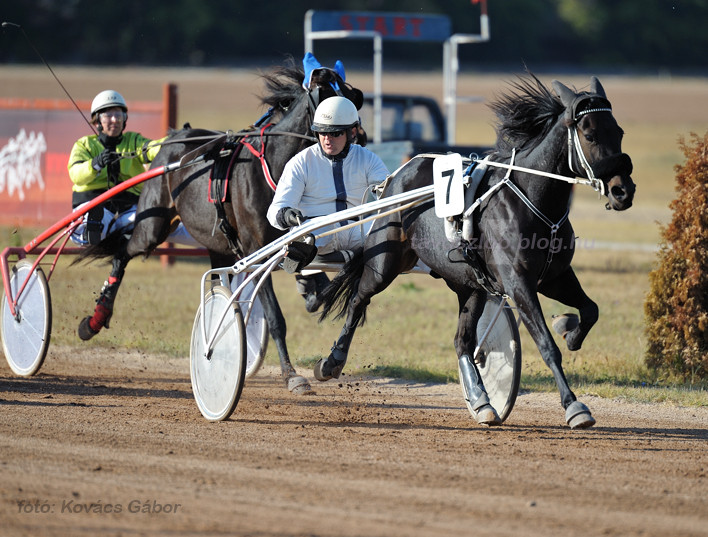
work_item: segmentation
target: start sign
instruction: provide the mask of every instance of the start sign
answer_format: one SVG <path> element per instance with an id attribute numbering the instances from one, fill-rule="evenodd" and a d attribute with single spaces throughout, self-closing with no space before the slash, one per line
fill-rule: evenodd
<path id="1" fill-rule="evenodd" d="M 451 34 L 451 23 L 449 17 L 442 15 L 428 15 L 408 13 L 374 12 L 342 11 L 325 11 L 309 10 L 306 16 L 309 20 L 311 32 L 326 31 L 375 31 L 387 40 L 416 41 L 427 41 L 444 42 Z"/>

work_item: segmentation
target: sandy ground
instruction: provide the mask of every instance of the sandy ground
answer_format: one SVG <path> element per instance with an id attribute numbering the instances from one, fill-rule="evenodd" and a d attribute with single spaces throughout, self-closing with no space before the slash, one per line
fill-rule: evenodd
<path id="1" fill-rule="evenodd" d="M 467 413 L 457 385 L 422 385 L 382 379 L 343 378 L 315 386 L 316 396 L 295 397 L 282 387 L 275 370 L 265 369 L 247 383 L 236 411 L 229 421 L 211 424 L 201 417 L 192 396 L 187 361 L 107 349 L 101 356 L 76 348 L 52 347 L 41 373 L 29 379 L 14 377 L 3 359 L 0 373 L 0 533 L 11 536 L 154 535 L 343 536 L 519 536 L 708 536 L 708 409 L 627 403 L 579 394 L 599 421 L 594 429 L 575 431 L 565 428 L 557 394 L 521 394 L 509 419 L 501 428 L 478 427 Z"/>
<path id="2" fill-rule="evenodd" d="M 274 370 L 265 371 L 247 382 L 239 405 L 230 421 L 212 424 L 201 417 L 191 394 L 187 359 L 172 359 L 118 350 L 91 351 L 53 346 L 40 375 L 29 379 L 16 378 L 0 359 L 0 536 L 287 536 L 565 536 L 708 536 L 708 409 L 657 405 L 640 405 L 579 394 L 599 422 L 592 430 L 570 431 L 565 425 L 557 394 L 522 394 L 505 426 L 494 429 L 478 427 L 469 416 L 457 385 L 423 385 L 349 377 L 316 386 L 316 396 L 294 397 L 283 388 Z M 90 70 L 63 68 L 57 70 L 75 99 L 90 99 L 99 91 L 116 84 L 132 99 L 159 99 L 163 82 L 175 81 L 180 87 L 180 121 L 197 121 L 213 128 L 235 128 L 257 119 L 259 82 L 254 74 L 231 71 L 155 70 Z M 615 77 L 601 77 L 622 122 L 634 137 L 641 120 L 672 121 L 682 133 L 705 123 L 705 80 L 625 80 Z M 1 96 L 65 97 L 44 67 L 14 68 L 0 65 Z M 462 78 L 459 93 L 490 96 L 500 88 L 500 76 Z M 391 77 L 417 93 L 440 95 L 440 78 L 422 75 L 415 78 Z M 484 126 L 490 121 L 487 112 L 460 110 Z M 582 87 L 590 81 L 585 77 L 563 81 Z M 351 78 L 368 90 L 369 75 Z M 395 91 L 399 85 L 387 82 L 385 91 Z"/>

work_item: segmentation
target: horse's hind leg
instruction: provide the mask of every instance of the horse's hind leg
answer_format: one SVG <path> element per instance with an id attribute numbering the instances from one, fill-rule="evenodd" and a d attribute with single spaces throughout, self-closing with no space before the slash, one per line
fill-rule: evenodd
<path id="1" fill-rule="evenodd" d="M 375 238 L 372 242 L 375 246 L 365 252 L 359 253 L 346 265 L 344 270 L 332 281 L 331 288 L 341 285 L 349 288 L 349 301 L 347 305 L 347 319 L 327 359 L 319 359 L 314 368 L 314 375 L 317 380 L 324 381 L 339 377 L 347 361 L 349 349 L 357 327 L 361 324 L 371 297 L 383 291 L 397 276 L 401 271 L 401 267 L 408 269 L 414 266 L 417 259 L 412 251 L 408 249 L 404 250 L 400 241 L 393 239 L 378 245 Z M 388 226 L 380 226 L 380 233 L 385 233 Z M 398 228 L 393 225 L 394 237 Z"/>
<path id="2" fill-rule="evenodd" d="M 271 278 L 269 275 L 264 281 L 259 293 L 260 298 L 268 325 L 270 334 L 274 341 L 278 352 L 281 368 L 281 374 L 286 386 L 290 392 L 296 395 L 302 395 L 314 393 L 307 379 L 297 374 L 296 369 L 292 366 L 286 344 L 286 337 L 287 329 L 285 319 L 274 292 Z"/>
<path id="3" fill-rule="evenodd" d="M 362 318 L 369 303 L 371 295 L 363 296 L 357 291 L 349 302 L 347 310 L 347 318 L 345 323 L 336 342 L 335 342 L 327 359 L 320 359 L 314 366 L 313 373 L 316 379 L 322 382 L 335 378 L 339 378 L 348 358 L 349 348 L 354 336 L 357 327 L 360 323 Z"/>
<path id="4" fill-rule="evenodd" d="M 579 318 L 573 314 L 566 314 L 557 318 L 553 321 L 553 328 L 562 335 L 569 350 L 574 351 L 580 349 L 583 342 L 590 330 L 599 319 L 599 310 L 597 304 L 586 295 L 579 282 L 572 268 L 570 267 L 552 282 L 544 283 L 539 287 L 539 291 L 547 297 L 577 309 L 579 313 Z"/>
<path id="5" fill-rule="evenodd" d="M 492 426 L 501 425 L 502 421 L 497 412 L 491 404 L 476 364 L 473 359 L 475 347 L 477 343 L 477 325 L 485 307 L 486 291 L 475 290 L 470 294 L 458 294 L 458 300 L 460 304 L 458 327 L 455 339 L 455 347 L 457 351 L 460 377 L 468 407 L 479 424 Z"/>

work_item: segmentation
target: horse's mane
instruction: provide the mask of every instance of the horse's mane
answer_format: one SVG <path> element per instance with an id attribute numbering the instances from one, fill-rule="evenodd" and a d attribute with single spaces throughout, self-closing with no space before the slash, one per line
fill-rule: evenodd
<path id="1" fill-rule="evenodd" d="M 518 80 L 508 83 L 514 91 L 501 93 L 489 106 L 495 113 L 498 119 L 496 128 L 497 135 L 496 150 L 503 154 L 509 154 L 512 148 L 519 150 L 528 145 L 538 143 L 540 139 L 546 136 L 559 117 L 564 112 L 565 107 L 535 75 L 529 72 L 527 77 L 518 76 Z"/>
<path id="2" fill-rule="evenodd" d="M 269 72 L 260 73 L 265 85 L 266 93 L 260 97 L 263 104 L 274 109 L 276 113 L 280 112 L 281 116 L 295 100 L 305 94 L 302 85 L 304 78 L 304 70 L 296 65 L 293 59 L 290 56 L 286 61 L 285 65 L 272 68 Z"/>

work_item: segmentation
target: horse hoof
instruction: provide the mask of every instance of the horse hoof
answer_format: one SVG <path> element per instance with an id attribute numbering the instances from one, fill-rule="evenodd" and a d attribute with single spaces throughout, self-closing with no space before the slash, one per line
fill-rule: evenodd
<path id="1" fill-rule="evenodd" d="M 566 314 L 558 315 L 552 317 L 552 328 L 565 339 L 567 334 L 579 326 L 579 318 L 577 314 L 567 313 Z"/>
<path id="2" fill-rule="evenodd" d="M 588 407 L 579 401 L 574 401 L 566 410 L 566 421 L 571 429 L 583 429 L 591 427 L 597 422 L 592 416 Z"/>
<path id="3" fill-rule="evenodd" d="M 94 336 L 99 332 L 92 329 L 89 322 L 93 318 L 90 316 L 86 316 L 80 323 L 78 329 L 78 334 L 81 340 L 86 341 L 90 340 Z"/>
<path id="4" fill-rule="evenodd" d="M 475 418 L 478 424 L 482 425 L 493 426 L 497 426 L 502 424 L 502 421 L 494 408 L 490 404 L 486 404 L 475 411 Z"/>
<path id="5" fill-rule="evenodd" d="M 339 378 L 346 362 L 339 362 L 335 360 L 330 356 L 326 359 L 321 359 L 314 365 L 313 374 L 317 380 L 323 382 L 335 378 Z"/>
<path id="6" fill-rule="evenodd" d="M 321 297 L 313 293 L 308 293 L 310 294 L 305 295 L 305 308 L 308 313 L 313 313 L 317 311 L 320 307 L 322 303 Z"/>
<path id="7" fill-rule="evenodd" d="M 312 389 L 307 379 L 301 376 L 297 375 L 288 378 L 286 384 L 289 391 L 294 395 L 306 395 L 316 393 Z"/>

